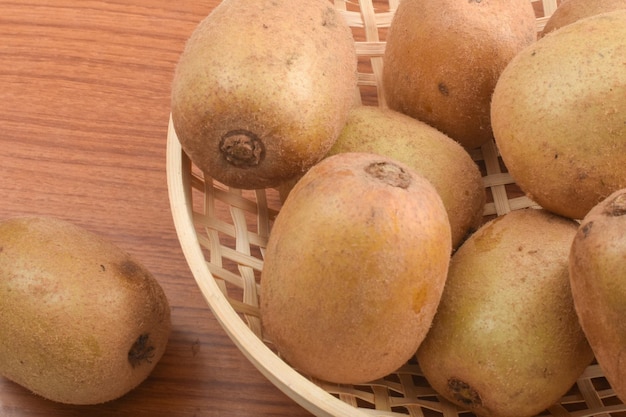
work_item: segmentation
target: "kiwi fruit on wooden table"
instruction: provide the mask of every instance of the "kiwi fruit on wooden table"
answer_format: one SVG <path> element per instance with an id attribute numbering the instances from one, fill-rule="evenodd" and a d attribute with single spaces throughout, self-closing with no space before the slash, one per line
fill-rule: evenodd
<path id="1" fill-rule="evenodd" d="M 122 396 L 145 380 L 163 355 L 170 333 L 170 307 L 162 288 L 146 268 L 116 245 L 74 224 L 52 217 L 17 217 L 0 221 L 0 353 L 0 374 L 43 397 L 57 402 L 82 405 L 102 403 Z"/>
<path id="2" fill-rule="evenodd" d="M 501 72 L 512 58 L 521 50 L 536 40 L 537 35 L 535 14 L 531 2 L 524 0 L 496 1 L 420 0 L 403 0 L 399 5 L 392 20 L 386 40 L 382 83 L 386 102 L 390 108 L 430 124 L 457 141 L 468 149 L 476 148 L 492 138 L 492 130 L 490 124 L 490 103 L 492 93 Z"/>
<path id="3" fill-rule="evenodd" d="M 584 218 L 574 239 L 570 254 L 570 275 L 572 292 L 575 306 L 581 325 L 594 352 L 597 360 L 611 386 L 622 401 L 626 401 L 626 364 L 622 359 L 626 345 L 626 324 L 624 320 L 626 313 L 626 188 L 618 190 L 594 207 Z"/>
<path id="4" fill-rule="evenodd" d="M 215 179 L 229 186 L 248 189 L 273 187 L 290 178 L 301 174 L 321 159 L 335 141 L 355 100 L 357 84 L 357 61 L 354 40 L 347 22 L 327 0 L 311 0 L 298 3 L 297 8 L 291 2 L 267 0 L 224 0 L 196 28 L 189 38 L 177 64 L 173 81 L 171 107 L 173 126 L 183 149 L 200 169 Z"/>
<path id="5" fill-rule="evenodd" d="M 626 8 L 626 0 L 564 0 L 558 7 L 548 20 L 541 33 L 540 37 L 544 36 L 548 33 L 561 27 L 574 22 L 583 18 L 610 11 Z"/>
<path id="6" fill-rule="evenodd" d="M 504 162 L 513 179 L 529 197 L 544 208 L 566 217 L 582 219 L 590 209 L 616 190 L 626 187 L 626 72 L 624 68 L 626 29 L 626 10 L 619 10 L 589 17 L 570 24 L 550 33 L 522 51 L 511 61 L 499 79 L 494 92 L 491 108 L 494 137 Z"/>
<path id="7" fill-rule="evenodd" d="M 486 196 L 480 170 L 467 151 L 455 141 L 430 125 L 393 110 L 370 106 L 356 106 L 351 110 L 346 124 L 327 156 L 343 152 L 369 152 L 387 156 L 409 166 L 432 183 L 438 192 L 446 208 L 451 226 L 453 248 L 457 247 L 468 234 L 474 231 L 482 222 Z"/>
<path id="8" fill-rule="evenodd" d="M 390 158 L 374 154 L 347 152 L 325 158 L 308 171 L 294 186 L 277 216 L 266 249 L 260 287 L 260 310 L 264 336 L 290 365 L 306 375 L 334 383 L 363 383 L 383 377 L 395 371 L 412 357 L 429 328 L 444 286 L 451 252 L 450 225 L 441 199 L 432 184 L 407 166 Z"/>
<path id="9" fill-rule="evenodd" d="M 485 224 L 464 242 L 452 257 L 449 272 L 439 307 L 430 330 L 416 353 L 419 365 L 431 386 L 443 397 L 478 416 L 501 417 L 529 417 L 537 415 L 558 401 L 571 387 L 593 359 L 592 351 L 578 322 L 569 285 L 568 262 L 570 246 L 579 226 L 576 222 L 540 209 L 529 208 L 509 212 Z"/>

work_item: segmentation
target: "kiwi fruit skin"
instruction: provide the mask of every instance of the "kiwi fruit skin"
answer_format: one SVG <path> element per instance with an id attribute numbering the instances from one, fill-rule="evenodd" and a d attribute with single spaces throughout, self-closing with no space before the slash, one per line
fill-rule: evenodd
<path id="1" fill-rule="evenodd" d="M 355 99 L 357 80 L 355 46 L 351 31 L 343 18 L 327 0 L 313 0 L 300 3 L 296 14 L 291 2 L 226 0 L 213 10 L 196 28 L 189 38 L 176 66 L 172 87 L 171 108 L 173 125 L 182 147 L 196 165 L 210 176 L 229 186 L 248 189 L 273 187 L 289 178 L 299 175 L 323 157 L 338 136 Z"/>
<path id="2" fill-rule="evenodd" d="M 626 8 L 626 0 L 564 0 L 558 7 L 548 20 L 539 36 L 542 37 L 555 30 L 581 19 L 602 13 Z"/>
<path id="3" fill-rule="evenodd" d="M 430 125 L 393 110 L 370 106 L 358 106 L 351 109 L 347 122 L 337 140 L 327 155 L 328 156 L 343 152 L 368 152 L 387 156 L 407 165 L 431 182 L 439 194 L 446 208 L 451 227 L 453 248 L 457 247 L 467 235 L 475 231 L 482 222 L 486 195 L 479 168 L 465 149 L 455 141 Z"/>
<path id="4" fill-rule="evenodd" d="M 543 210 L 529 208 L 510 212 L 487 223 L 465 241 L 452 257 L 449 273 L 439 307 L 428 335 L 418 349 L 417 358 L 422 371 L 432 387 L 446 399 L 480 416 L 517 417 L 534 416 L 555 403 L 568 391 L 594 357 L 581 329 L 574 309 L 568 275 L 568 257 L 570 245 L 577 230 L 577 223 Z"/>
<path id="5" fill-rule="evenodd" d="M 492 104 L 492 124 L 496 142 L 504 162 L 514 180 L 529 197 L 542 207 L 560 215 L 581 220 L 591 208 L 615 191 L 626 186 L 626 124 L 623 116 L 626 112 L 626 73 L 623 69 L 623 57 L 626 52 L 623 41 L 626 37 L 626 10 L 619 10 L 589 17 L 570 24 L 545 36 L 516 56 L 501 75 L 494 92 Z"/>
<path id="6" fill-rule="evenodd" d="M 0 338 L 0 374 L 45 398 L 61 403 L 87 405 L 101 403 L 121 397 L 147 378 L 165 351 L 171 328 L 169 303 L 162 289 L 150 273 L 134 259 L 111 242 L 67 221 L 45 216 L 25 216 L 3 220 L 0 224 Z"/>
<path id="7" fill-rule="evenodd" d="M 390 108 L 430 124 L 469 149 L 477 148 L 493 137 L 490 122 L 490 100 L 499 75 L 511 59 L 522 49 L 535 41 L 537 37 L 535 13 L 530 2 L 523 0 L 501 1 L 485 0 L 481 1 L 435 0 L 403 0 L 396 10 L 387 36 L 382 81 L 385 100 Z"/>
<path id="8" fill-rule="evenodd" d="M 450 228 L 445 208 L 433 186 L 407 166 L 390 158 L 374 154 L 349 152 L 337 154 L 324 159 L 307 172 L 289 194 L 274 223 L 266 250 L 260 285 L 260 309 L 264 336 L 290 365 L 307 376 L 335 383 L 364 383 L 392 373 L 412 357 L 429 328 L 444 286 L 451 250 Z"/>
<path id="9" fill-rule="evenodd" d="M 623 321 L 626 314 L 626 189 L 620 189 L 595 206 L 584 218 L 573 241 L 570 254 L 570 280 L 575 307 L 582 327 L 595 354 L 597 361 L 614 391 L 622 401 L 626 400 L 626 366 L 622 359 L 626 345 L 626 326 Z"/>

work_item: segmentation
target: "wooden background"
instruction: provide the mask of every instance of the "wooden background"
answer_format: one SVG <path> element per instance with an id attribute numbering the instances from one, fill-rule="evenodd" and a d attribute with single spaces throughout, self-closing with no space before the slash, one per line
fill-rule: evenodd
<path id="1" fill-rule="evenodd" d="M 172 306 L 173 330 L 168 349 L 150 377 L 143 384 L 119 400 L 96 406 L 68 406 L 44 400 L 0 376 L 0 417 L 68 416 L 199 417 L 234 416 L 306 416 L 310 415 L 275 388 L 239 352 L 215 320 L 197 288 L 180 249 L 170 214 L 165 171 L 165 152 L 171 79 L 178 56 L 193 28 L 217 4 L 219 0 L 0 0 L 0 219 L 20 215 L 50 215 L 70 220 L 110 239 L 145 263 L 162 285 Z"/>

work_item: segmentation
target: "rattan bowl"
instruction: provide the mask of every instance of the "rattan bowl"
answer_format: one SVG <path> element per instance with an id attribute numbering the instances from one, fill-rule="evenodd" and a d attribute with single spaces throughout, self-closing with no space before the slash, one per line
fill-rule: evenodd
<path id="1" fill-rule="evenodd" d="M 372 383 L 358 386 L 334 385 L 310 379 L 298 373 L 280 358 L 264 338 L 260 323 L 258 303 L 259 278 L 263 265 L 263 254 L 273 221 L 281 208 L 279 192 L 273 189 L 243 190 L 229 188 L 205 175 L 196 168 L 182 150 L 170 119 L 167 141 L 167 178 L 171 209 L 180 244 L 196 282 L 216 318 L 235 344 L 258 370 L 287 395 L 316 416 L 437 416 L 452 417 L 472 415 L 439 397 L 423 378 L 417 363 L 409 362 L 395 373 Z M 357 95 L 363 104 L 385 106 L 380 92 L 385 34 L 400 0 L 334 0 L 335 7 L 340 10 L 353 30 L 359 61 L 359 90 Z M 561 401 L 544 412 L 541 416 L 607 416 L 626 415 L 626 406 L 617 398 L 598 366 L 594 364 L 588 367 L 578 381 Z M 493 142 L 488 142 L 471 155 L 481 168 L 488 199 L 484 212 L 485 220 L 519 209 L 535 205 L 516 186 L 504 167 Z M 541 30 L 549 16 L 557 7 L 557 0 L 532 0 L 537 14 L 537 30 Z"/>

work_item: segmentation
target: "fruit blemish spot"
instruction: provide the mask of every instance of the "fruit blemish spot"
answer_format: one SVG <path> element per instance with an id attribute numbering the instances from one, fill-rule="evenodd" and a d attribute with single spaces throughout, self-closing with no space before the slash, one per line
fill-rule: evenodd
<path id="1" fill-rule="evenodd" d="M 141 279 L 146 278 L 141 266 L 134 261 L 130 259 L 126 259 L 117 265 L 118 271 L 123 277 L 129 280 Z"/>
<path id="2" fill-rule="evenodd" d="M 438 89 L 441 94 L 445 96 L 449 96 L 449 92 L 448 88 L 445 83 L 441 82 L 438 85 Z"/>
<path id="3" fill-rule="evenodd" d="M 465 405 L 469 407 L 476 407 L 482 405 L 482 401 L 479 394 L 468 384 L 465 382 L 455 378 L 448 379 L 448 387 L 452 393 L 455 399 L 461 402 Z"/>
<path id="4" fill-rule="evenodd" d="M 411 183 L 411 175 L 401 167 L 395 164 L 387 162 L 373 162 L 364 169 L 369 175 L 386 183 L 391 186 L 407 189 Z"/>
<path id="5" fill-rule="evenodd" d="M 336 13 L 334 9 L 329 7 L 326 10 L 323 14 L 322 19 L 322 26 L 327 27 L 334 27 L 337 25 L 336 18 Z"/>
<path id="6" fill-rule="evenodd" d="M 582 232 L 584 237 L 587 237 L 589 234 L 593 225 L 593 221 L 590 221 L 583 226 L 582 225 L 581 232 Z"/>
<path id="7" fill-rule="evenodd" d="M 624 193 L 619 195 L 610 203 L 607 211 L 607 215 L 616 217 L 619 216 L 626 215 L 626 193 Z M 0 250 L 1 253 L 1 247 Z"/>
<path id="8" fill-rule="evenodd" d="M 151 361 L 154 356 L 154 352 L 155 348 L 151 343 L 148 333 L 144 333 L 138 337 L 130 349 L 128 353 L 128 360 L 132 367 L 135 368 L 145 362 L 147 363 L 151 363 Z"/>
<path id="9" fill-rule="evenodd" d="M 252 132 L 245 130 L 235 130 L 227 133 L 223 136 L 220 145 L 220 150 L 225 159 L 231 164 L 237 167 L 244 168 L 256 166 L 260 163 L 264 156 L 265 150 L 262 141 Z"/>

